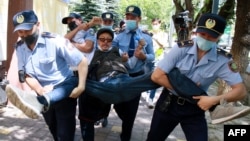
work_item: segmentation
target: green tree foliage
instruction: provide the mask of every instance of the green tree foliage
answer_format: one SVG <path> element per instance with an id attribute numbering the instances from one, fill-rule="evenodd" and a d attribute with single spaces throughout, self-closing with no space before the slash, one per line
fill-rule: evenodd
<path id="1" fill-rule="evenodd" d="M 126 7 L 130 5 L 135 5 L 140 7 L 142 11 L 142 20 L 141 24 L 148 25 L 149 25 L 149 28 L 151 28 L 151 21 L 153 18 L 157 18 L 161 19 L 162 23 L 166 25 L 166 27 L 169 27 L 169 25 L 171 13 L 174 9 L 174 8 L 171 4 L 173 3 L 169 0 L 160 1 L 158 0 L 120 0 L 118 11 L 119 14 L 122 19 L 124 16 Z"/>
<path id="2" fill-rule="evenodd" d="M 76 2 L 70 3 L 70 11 L 72 12 L 76 12 L 82 15 L 84 20 L 85 21 L 89 21 L 91 20 L 93 16 L 97 16 L 101 14 L 101 10 L 100 12 L 101 7 L 97 4 L 96 5 L 96 1 L 90 0 L 84 0 L 80 3 L 78 3 Z"/>

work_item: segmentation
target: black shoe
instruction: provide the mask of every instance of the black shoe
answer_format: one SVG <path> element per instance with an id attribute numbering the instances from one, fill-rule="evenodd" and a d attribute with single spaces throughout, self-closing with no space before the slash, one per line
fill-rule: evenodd
<path id="1" fill-rule="evenodd" d="M 102 127 L 106 127 L 108 125 L 108 121 L 106 116 L 104 119 L 103 117 L 102 126 Z"/>

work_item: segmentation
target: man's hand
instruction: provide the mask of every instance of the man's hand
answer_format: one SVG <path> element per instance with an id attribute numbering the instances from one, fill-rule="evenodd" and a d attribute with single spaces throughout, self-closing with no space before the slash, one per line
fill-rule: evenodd
<path id="1" fill-rule="evenodd" d="M 73 98 L 77 98 L 82 94 L 85 89 L 86 88 L 77 87 L 75 88 L 74 88 L 69 97 Z"/>
<path id="2" fill-rule="evenodd" d="M 89 23 L 91 27 L 97 25 L 101 25 L 102 21 L 102 18 L 95 16 L 94 16 Z"/>
<path id="3" fill-rule="evenodd" d="M 127 62 L 129 57 L 128 55 L 129 54 L 125 52 L 121 55 L 122 59 L 122 62 Z"/>
<path id="4" fill-rule="evenodd" d="M 136 48 L 134 54 L 134 56 L 138 58 L 140 60 L 145 60 L 146 59 L 146 55 L 143 51 L 142 49 L 138 48 Z"/>
<path id="5" fill-rule="evenodd" d="M 197 105 L 203 110 L 205 111 L 212 107 L 212 106 L 217 104 L 216 101 L 218 101 L 216 97 L 217 96 L 193 96 L 193 99 L 199 100 L 198 101 Z"/>
<path id="6" fill-rule="evenodd" d="M 54 85 L 47 85 L 43 87 L 41 88 L 43 89 L 40 89 L 37 91 L 38 95 L 42 95 L 50 92 L 54 89 Z"/>

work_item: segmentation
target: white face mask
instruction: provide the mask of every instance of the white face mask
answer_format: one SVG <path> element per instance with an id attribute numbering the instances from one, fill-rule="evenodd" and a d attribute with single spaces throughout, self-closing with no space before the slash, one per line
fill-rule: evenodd
<path id="1" fill-rule="evenodd" d="M 160 29 L 160 25 L 152 25 L 153 30 L 159 30 Z"/>
<path id="2" fill-rule="evenodd" d="M 108 52 L 113 48 L 111 47 L 107 50 L 103 50 L 99 45 L 97 46 L 99 50 L 104 52 Z"/>
<path id="3" fill-rule="evenodd" d="M 207 51 L 211 49 L 212 47 L 216 46 L 216 42 L 209 41 L 205 39 L 200 36 L 197 36 L 196 39 L 197 44 L 199 49 L 204 50 L 202 51 Z"/>
<path id="4" fill-rule="evenodd" d="M 112 29 L 112 27 L 114 26 L 110 25 L 111 26 L 102 25 L 101 28 L 105 28 L 113 30 Z"/>

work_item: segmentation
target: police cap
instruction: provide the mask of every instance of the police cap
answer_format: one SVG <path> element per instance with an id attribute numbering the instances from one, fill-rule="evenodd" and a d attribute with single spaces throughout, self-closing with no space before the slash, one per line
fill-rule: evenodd
<path id="1" fill-rule="evenodd" d="M 226 22 L 225 19 L 220 16 L 216 14 L 207 13 L 207 14 L 202 15 L 199 20 L 198 23 L 196 32 L 198 33 L 203 32 L 207 33 L 213 37 L 216 38 L 224 33 L 224 30 L 226 26 Z"/>
<path id="2" fill-rule="evenodd" d="M 140 17 L 141 15 L 141 11 L 139 7 L 132 5 L 130 7 L 129 5 L 126 9 L 126 16 L 128 14 L 132 14 L 132 15 Z"/>
<path id="3" fill-rule="evenodd" d="M 104 20 L 113 20 L 114 17 L 112 13 L 110 12 L 104 12 L 106 13 L 102 13 L 101 18 Z"/>
<path id="4" fill-rule="evenodd" d="M 67 24 L 67 19 L 70 18 L 74 18 L 82 20 L 82 18 L 80 14 L 74 13 L 70 13 L 69 16 L 63 18 L 62 21 L 63 24 Z"/>
<path id="5" fill-rule="evenodd" d="M 32 29 L 34 25 L 38 22 L 38 19 L 36 15 L 33 10 L 24 10 L 26 11 L 17 12 L 19 13 L 15 14 L 13 18 L 14 32 L 18 30 L 28 30 Z"/>

